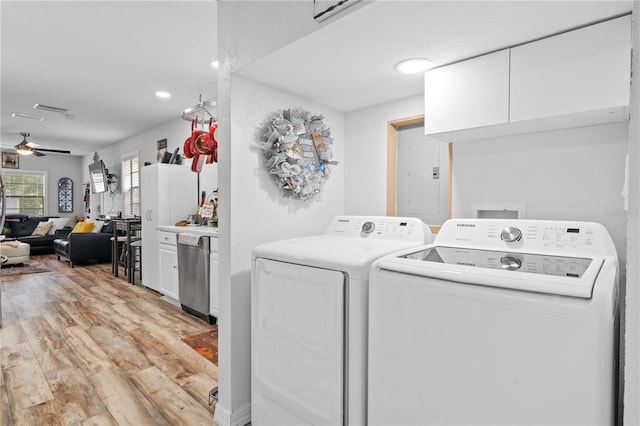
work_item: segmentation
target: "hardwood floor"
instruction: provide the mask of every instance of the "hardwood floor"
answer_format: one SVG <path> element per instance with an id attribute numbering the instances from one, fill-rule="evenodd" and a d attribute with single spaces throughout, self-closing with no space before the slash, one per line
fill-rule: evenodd
<path id="1" fill-rule="evenodd" d="M 14 276 L 1 275 L 2 305 L 0 397 L 0 425 L 213 425 L 213 407 L 208 405 L 208 393 L 217 383 L 217 367 L 181 341 L 181 337 L 199 334 L 212 329 L 207 323 L 160 299 L 160 295 L 150 290 L 129 284 L 123 272 L 118 278 L 112 277 L 110 264 L 77 265 L 72 269 L 67 262 L 58 261 L 55 255 L 31 256 L 49 268 L 51 272 Z"/>

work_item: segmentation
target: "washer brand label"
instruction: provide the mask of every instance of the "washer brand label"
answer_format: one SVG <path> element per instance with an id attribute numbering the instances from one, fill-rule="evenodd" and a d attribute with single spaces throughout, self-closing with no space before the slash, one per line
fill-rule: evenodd
<path id="1" fill-rule="evenodd" d="M 472 263 L 460 262 L 456 262 L 457 265 L 470 266 L 476 266 L 476 264 Z"/>
<path id="2" fill-rule="evenodd" d="M 458 227 L 464 227 L 473 228 L 477 225 L 469 223 L 468 223 L 459 223 L 455 225 Z"/>

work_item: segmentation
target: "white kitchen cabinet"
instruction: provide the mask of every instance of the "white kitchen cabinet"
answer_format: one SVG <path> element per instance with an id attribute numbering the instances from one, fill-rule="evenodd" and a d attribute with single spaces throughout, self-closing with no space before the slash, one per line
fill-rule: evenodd
<path id="1" fill-rule="evenodd" d="M 165 295 L 173 299 L 174 303 L 179 301 L 179 281 L 178 270 L 177 247 L 175 243 L 171 244 L 159 243 L 159 266 L 158 264 L 160 274 L 159 281 L 159 291 Z"/>
<path id="2" fill-rule="evenodd" d="M 457 130 L 507 123 L 509 119 L 509 49 L 496 52 L 426 72 L 425 77 L 425 119 L 424 124 L 425 134 L 441 133 Z"/>
<path id="3" fill-rule="evenodd" d="M 629 96 L 631 48 L 631 15 L 611 20 L 512 48 L 511 53 L 511 82 L 510 121 L 515 122 L 625 106 L 629 104 Z"/>
<path id="4" fill-rule="evenodd" d="M 447 142 L 452 142 L 601 124 L 628 120 L 631 63 L 631 16 L 625 16 L 603 22 L 439 68 L 425 73 L 425 133 Z"/>
<path id="5" fill-rule="evenodd" d="M 161 268 L 158 236 L 156 227 L 160 225 L 174 225 L 177 221 L 186 219 L 190 213 L 194 213 L 198 202 L 197 174 L 191 171 L 189 164 L 175 165 L 158 163 L 145 166 L 141 169 L 141 188 L 142 244 L 142 266 L 143 270 L 142 283 L 148 287 L 160 292 L 160 272 Z M 175 283 L 177 287 L 177 278 Z"/>

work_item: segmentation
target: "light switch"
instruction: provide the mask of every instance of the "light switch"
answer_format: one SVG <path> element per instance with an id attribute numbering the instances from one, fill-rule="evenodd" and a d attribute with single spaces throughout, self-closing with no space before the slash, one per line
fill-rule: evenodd
<path id="1" fill-rule="evenodd" d="M 432 175 L 433 179 L 439 179 L 440 176 L 439 171 L 439 167 L 437 166 L 435 167 L 433 167 L 433 171 Z"/>

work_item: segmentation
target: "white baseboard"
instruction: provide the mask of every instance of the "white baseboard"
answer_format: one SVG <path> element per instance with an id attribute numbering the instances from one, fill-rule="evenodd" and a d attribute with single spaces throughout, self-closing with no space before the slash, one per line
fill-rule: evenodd
<path id="1" fill-rule="evenodd" d="M 251 405 L 249 404 L 233 413 L 231 413 L 226 409 L 218 404 L 215 410 L 214 419 L 215 423 L 219 426 L 243 426 L 247 425 L 251 423 Z"/>

